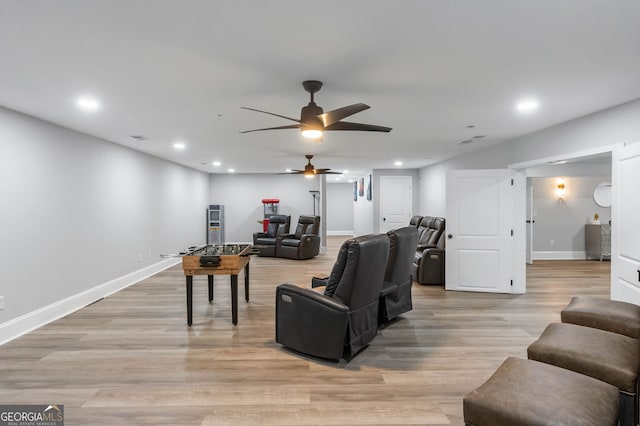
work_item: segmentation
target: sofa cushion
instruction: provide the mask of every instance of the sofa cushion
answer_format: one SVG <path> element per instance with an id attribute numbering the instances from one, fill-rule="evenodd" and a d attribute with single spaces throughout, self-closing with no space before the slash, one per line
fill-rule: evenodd
<path id="1" fill-rule="evenodd" d="M 276 243 L 276 238 L 266 236 L 264 237 L 257 237 L 255 243 L 257 245 L 275 245 Z"/>
<path id="2" fill-rule="evenodd" d="M 638 339 L 640 338 L 640 306 L 625 302 L 581 296 L 582 297 L 573 297 L 568 306 L 561 311 L 561 316 L 562 322 L 585 326 L 604 330 L 624 335 Z"/>
<path id="3" fill-rule="evenodd" d="M 635 394 L 640 368 L 640 341 L 626 336 L 593 328 L 564 323 L 553 323 L 548 325 L 538 340 L 531 344 L 527 350 L 529 359 L 547 363 L 593 377 L 613 385 L 630 394 Z"/>
<path id="4" fill-rule="evenodd" d="M 282 239 L 281 244 L 281 246 L 296 247 L 298 247 L 300 242 L 300 239 L 290 238 L 285 238 L 287 239 Z"/>
<path id="5" fill-rule="evenodd" d="M 486 382 L 463 398 L 463 414 L 465 424 L 474 425 L 508 426 L 523 425 L 566 425 L 613 426 L 618 424 L 619 401 L 617 388 L 582 374 L 534 361 L 509 357 Z"/>

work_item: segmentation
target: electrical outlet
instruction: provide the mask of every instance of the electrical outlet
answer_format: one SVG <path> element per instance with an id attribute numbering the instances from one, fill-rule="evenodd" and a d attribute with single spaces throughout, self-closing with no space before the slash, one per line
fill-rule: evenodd
<path id="1" fill-rule="evenodd" d="M 0 310 L 3 310 L 4 308 L 4 296 L 0 296 Z"/>
<path id="2" fill-rule="evenodd" d="M 142 253 L 139 253 L 138 260 L 140 262 L 142 262 L 143 258 Z"/>
<path id="3" fill-rule="evenodd" d="M 555 246 L 555 240 L 550 240 L 550 241 L 549 245 L 551 246 Z"/>

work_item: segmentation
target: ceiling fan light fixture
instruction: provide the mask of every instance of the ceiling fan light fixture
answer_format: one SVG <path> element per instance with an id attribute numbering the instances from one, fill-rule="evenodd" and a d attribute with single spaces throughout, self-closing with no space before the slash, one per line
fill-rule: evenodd
<path id="1" fill-rule="evenodd" d="M 323 131 L 318 129 L 302 129 L 301 132 L 302 136 L 309 139 L 318 139 L 322 138 L 323 134 Z"/>
<path id="2" fill-rule="evenodd" d="M 315 175 L 315 171 L 313 170 L 306 170 L 303 174 L 305 178 L 307 178 L 309 179 L 314 177 Z"/>

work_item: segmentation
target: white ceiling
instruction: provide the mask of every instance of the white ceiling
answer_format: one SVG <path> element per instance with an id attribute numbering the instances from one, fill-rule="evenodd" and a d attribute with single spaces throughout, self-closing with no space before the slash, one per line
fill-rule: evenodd
<path id="1" fill-rule="evenodd" d="M 640 0 L 398 0 L 394 1 L 212 0 L 0 0 L 0 105 L 204 171 L 225 172 L 230 166 L 240 173 L 271 173 L 305 166 L 304 154 L 315 154 L 314 165 L 357 174 L 375 168 L 393 168 L 395 159 L 403 161 L 403 168 L 417 168 L 450 157 L 515 138 L 555 124 L 640 98 Z M 309 99 L 300 82 L 314 78 L 325 83 L 315 100 L 326 111 L 362 101 L 372 107 L 347 120 L 393 127 L 391 133 L 329 132 L 322 143 L 306 141 L 295 129 L 239 134 L 242 130 L 292 124 L 280 118 L 240 109 L 246 106 L 295 117 Z M 77 110 L 74 103 L 77 97 L 88 93 L 101 101 L 101 108 L 92 114 Z M 538 98 L 540 110 L 525 115 L 515 112 L 515 102 L 526 97 Z M 470 144 L 458 144 L 480 134 L 486 136 Z M 177 152 L 172 146 L 179 139 L 187 148 Z M 149 140 L 135 141 L 130 135 L 143 135 Z M 223 162 L 219 168 L 210 165 L 215 159 Z"/>

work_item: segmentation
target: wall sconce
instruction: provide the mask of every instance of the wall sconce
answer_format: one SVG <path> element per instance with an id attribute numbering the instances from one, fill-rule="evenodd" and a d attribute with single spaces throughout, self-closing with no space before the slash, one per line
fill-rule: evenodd
<path id="1" fill-rule="evenodd" d="M 557 197 L 562 199 L 565 195 L 565 181 L 563 178 L 559 178 L 556 182 L 556 187 L 555 192 Z"/>

